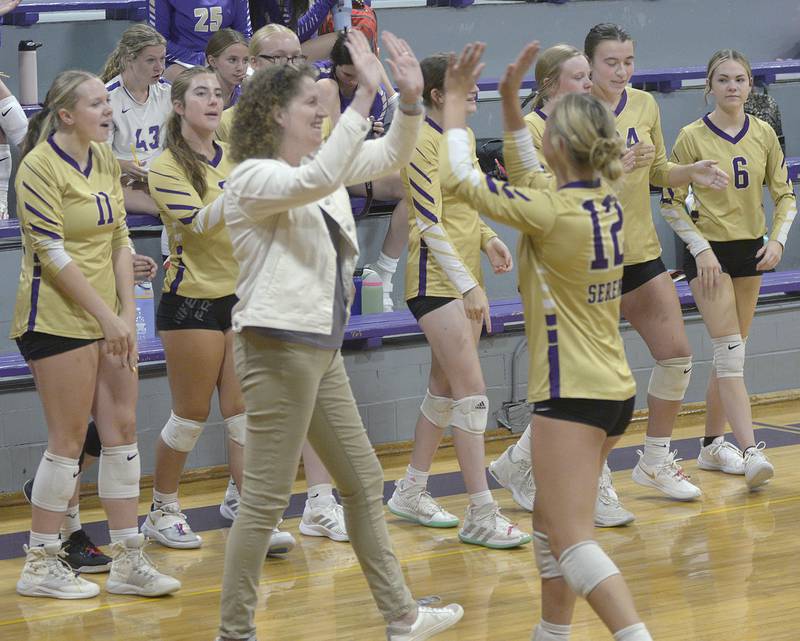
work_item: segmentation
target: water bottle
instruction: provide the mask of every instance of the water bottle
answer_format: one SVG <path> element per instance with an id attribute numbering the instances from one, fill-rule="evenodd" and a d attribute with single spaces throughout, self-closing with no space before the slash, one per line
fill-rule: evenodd
<path id="1" fill-rule="evenodd" d="M 334 31 L 339 32 L 352 27 L 352 0 L 338 0 L 337 5 L 332 10 L 334 27 Z"/>
<path id="2" fill-rule="evenodd" d="M 136 323 L 137 341 L 155 338 L 154 301 L 152 286 L 150 282 L 135 283 Z"/>
<path id="3" fill-rule="evenodd" d="M 374 271 L 370 269 L 364 269 L 362 274 L 361 293 L 361 314 L 383 313 L 383 284 L 380 276 Z"/>
<path id="4" fill-rule="evenodd" d="M 38 90 L 37 49 L 41 47 L 43 43 L 39 43 L 29 40 L 20 40 L 18 47 L 18 59 L 20 82 L 19 96 L 18 97 L 20 103 L 24 105 L 33 105 L 39 103 Z"/>

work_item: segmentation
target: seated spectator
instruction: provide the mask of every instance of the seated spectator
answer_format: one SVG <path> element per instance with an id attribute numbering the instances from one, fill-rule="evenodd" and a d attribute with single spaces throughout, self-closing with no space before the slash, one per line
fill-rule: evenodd
<path id="1" fill-rule="evenodd" d="M 231 27 L 248 38 L 252 35 L 248 0 L 220 0 L 213 6 L 208 6 L 207 2 L 188 0 L 148 0 L 148 22 L 167 40 L 167 69 L 164 76 L 170 83 L 186 68 L 206 65 L 205 51 L 208 42 L 213 34 L 223 28 Z"/>
<path id="2" fill-rule="evenodd" d="M 319 28 L 330 12 L 337 5 L 337 0 L 318 0 L 311 6 L 308 0 L 250 0 L 250 11 L 253 17 L 254 27 L 258 29 L 267 24 L 278 24 L 288 27 L 298 35 L 304 54 L 312 61 L 327 58 L 336 40 L 336 34 L 317 35 Z"/>
<path id="3" fill-rule="evenodd" d="M 241 84 L 247 75 L 249 51 L 247 39 L 240 33 L 230 28 L 226 28 L 219 31 L 212 36 L 206 48 L 206 58 L 208 66 L 216 73 L 224 97 L 224 109 L 228 109 L 236 104 L 241 93 Z"/>
<path id="4" fill-rule="evenodd" d="M 146 24 L 135 24 L 124 31 L 116 48 L 109 57 L 101 74 L 101 79 L 106 85 L 113 111 L 113 120 L 109 141 L 122 170 L 125 206 L 128 211 L 158 215 L 158 207 L 150 195 L 148 184 L 148 167 L 164 148 L 163 129 L 172 108 L 169 85 L 161 77 L 165 67 L 166 40 L 156 30 Z"/>

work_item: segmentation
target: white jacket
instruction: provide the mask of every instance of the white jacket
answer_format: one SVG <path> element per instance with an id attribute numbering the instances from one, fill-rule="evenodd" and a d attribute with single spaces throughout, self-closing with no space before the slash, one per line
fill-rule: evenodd
<path id="1" fill-rule="evenodd" d="M 278 159 L 250 159 L 235 167 L 225 186 L 224 215 L 240 271 L 235 292 L 240 300 L 233 309 L 233 331 L 252 326 L 326 334 L 331 333 L 336 270 L 336 254 L 322 212 L 327 213 L 340 226 L 343 260 L 342 278 L 349 305 L 352 277 L 358 256 L 358 243 L 354 218 L 345 186 L 362 183 L 396 171 L 409 162 L 422 120 L 422 114 L 411 116 L 398 112 L 386 136 L 376 140 L 364 140 L 372 124 L 349 107 L 343 114 L 330 136 L 315 155 L 304 159 L 298 168 Z"/>

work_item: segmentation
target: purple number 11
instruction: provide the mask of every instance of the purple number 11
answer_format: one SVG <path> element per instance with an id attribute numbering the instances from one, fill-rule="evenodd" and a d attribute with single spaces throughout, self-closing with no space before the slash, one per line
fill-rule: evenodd
<path id="1" fill-rule="evenodd" d="M 590 214 L 592 220 L 595 256 L 590 265 L 592 270 L 605 270 L 609 268 L 609 261 L 605 253 L 605 245 L 597 209 L 593 200 L 583 201 L 582 207 Z M 617 219 L 609 229 L 613 244 L 614 252 L 613 267 L 619 266 L 623 261 L 623 254 L 621 250 L 618 236 L 623 224 L 622 209 L 614 196 L 607 195 L 602 202 L 606 214 L 610 213 L 613 204 L 617 213 Z"/>
<path id="2" fill-rule="evenodd" d="M 113 211 L 108 194 L 104 192 L 99 192 L 94 195 L 99 212 L 99 216 L 98 225 L 113 223 Z M 107 219 L 106 216 L 106 209 L 107 211 Z"/>

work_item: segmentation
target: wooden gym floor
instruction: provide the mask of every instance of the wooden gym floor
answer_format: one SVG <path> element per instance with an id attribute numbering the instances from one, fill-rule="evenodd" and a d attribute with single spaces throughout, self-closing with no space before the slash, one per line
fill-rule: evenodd
<path id="1" fill-rule="evenodd" d="M 621 568 L 633 592 L 638 608 L 656 641 L 797 641 L 800 637 L 800 543 L 800 465 L 800 400 L 754 407 L 754 419 L 776 469 L 776 478 L 760 492 L 748 493 L 742 477 L 698 471 L 695 459 L 703 416 L 681 417 L 673 442 L 685 459 L 685 469 L 705 493 L 697 503 L 672 502 L 632 483 L 630 473 L 643 437 L 643 424 L 634 424 L 610 460 L 616 486 L 625 506 L 636 514 L 636 521 L 627 528 L 596 530 L 597 540 Z M 147 551 L 161 569 L 182 579 L 183 589 L 174 596 L 155 600 L 105 594 L 84 602 L 19 597 L 13 589 L 21 566 L 21 544 L 27 540 L 28 506 L 0 508 L 0 640 L 31 640 L 210 641 L 215 638 L 226 529 L 216 510 L 226 483 L 219 479 L 188 484 L 182 492 L 182 504 L 192 523 L 202 523 L 204 544 L 200 550 L 177 551 L 151 544 Z M 511 551 L 494 551 L 459 543 L 456 529 L 433 530 L 402 522 L 387 512 L 393 542 L 415 597 L 439 596 L 443 602 L 459 601 L 465 608 L 464 620 L 453 630 L 436 637 L 436 641 L 527 641 L 538 616 L 539 587 L 530 545 Z M 384 640 L 384 629 L 349 544 L 299 535 L 297 516 L 283 522 L 299 544 L 285 559 L 270 559 L 265 563 L 257 620 L 259 641 Z M 446 508 L 461 516 L 466 505 L 452 448 L 441 450 L 430 486 Z M 612 638 L 585 603 L 578 603 L 571 641 L 592 641 Z M 506 490 L 494 492 L 506 513 L 530 531 L 529 515 L 516 507 Z M 407 461 L 407 454 L 383 458 L 387 481 L 401 476 Z M 85 524 L 104 518 L 95 501 L 86 501 L 81 513 Z M 514 437 L 487 442 L 487 462 L 512 442 Z M 151 491 L 143 490 L 139 514 L 145 514 Z M 89 579 L 104 583 L 106 575 L 89 575 Z M 300 495 L 292 502 L 296 512 L 302 502 Z M 297 483 L 295 492 L 305 492 L 304 483 Z M 102 533 L 105 528 L 98 524 L 90 531 Z"/>

